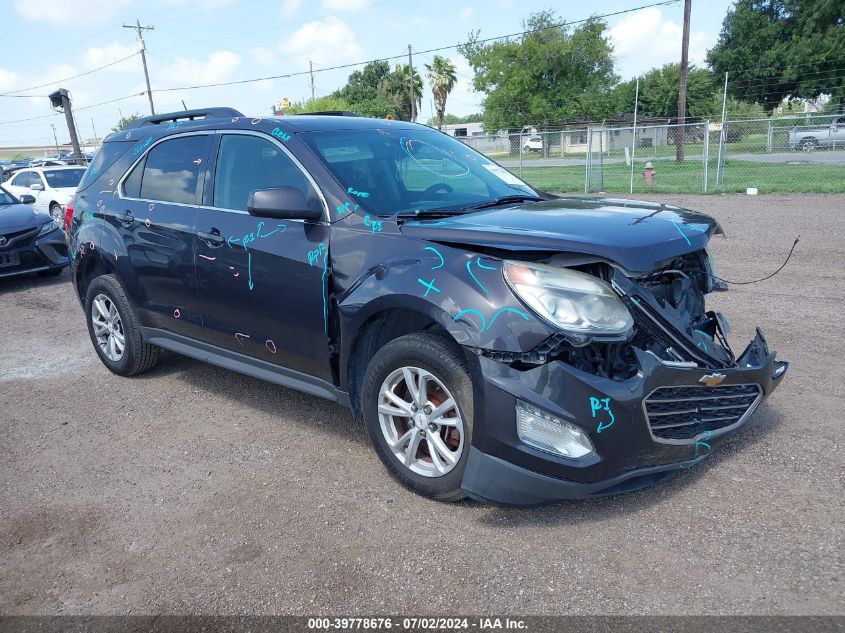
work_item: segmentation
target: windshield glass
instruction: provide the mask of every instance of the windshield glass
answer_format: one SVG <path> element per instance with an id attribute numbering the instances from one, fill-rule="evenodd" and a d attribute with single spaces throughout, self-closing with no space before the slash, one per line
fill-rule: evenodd
<path id="1" fill-rule="evenodd" d="M 44 170 L 44 175 L 47 181 L 49 187 L 54 188 L 77 187 L 86 169 L 79 168 L 77 169 L 55 170 Z"/>
<path id="2" fill-rule="evenodd" d="M 408 214 L 421 210 L 458 210 L 511 196 L 538 196 L 537 192 L 524 182 L 483 155 L 451 137 L 433 130 L 419 129 L 365 129 L 307 132 L 300 135 L 318 156 L 355 202 L 369 212 L 381 215 Z"/>
<path id="3" fill-rule="evenodd" d="M 15 201 L 10 194 L 7 193 L 4 189 L 0 188 L 0 205 L 8 205 L 15 204 Z"/>

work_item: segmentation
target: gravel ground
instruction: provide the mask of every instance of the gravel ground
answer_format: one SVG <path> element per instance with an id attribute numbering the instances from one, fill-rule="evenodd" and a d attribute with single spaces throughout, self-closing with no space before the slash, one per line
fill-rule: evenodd
<path id="1" fill-rule="evenodd" d="M 709 212 L 721 221 L 729 238 L 712 242 L 721 275 L 734 280 L 761 277 L 779 266 L 797 233 L 802 239 L 788 268 L 768 282 L 733 288 L 710 302 L 731 320 L 733 347 L 741 351 L 759 322 L 772 345 L 792 366 L 782 385 L 739 433 L 704 463 L 655 488 L 616 497 L 565 503 L 538 509 L 499 509 L 468 502 L 448 506 L 410 494 L 388 477 L 370 447 L 363 426 L 338 405 L 170 354 L 149 375 L 129 380 L 110 375 L 95 356 L 66 272 L 56 280 L 27 278 L 0 282 L 0 614 L 294 613 L 535 614 L 843 614 L 843 451 L 842 328 L 845 195 L 765 196 L 664 197 L 669 202 Z"/>

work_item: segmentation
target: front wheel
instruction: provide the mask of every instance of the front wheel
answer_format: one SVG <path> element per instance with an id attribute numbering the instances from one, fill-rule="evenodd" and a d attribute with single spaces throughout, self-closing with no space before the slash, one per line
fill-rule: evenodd
<path id="1" fill-rule="evenodd" d="M 818 141 L 813 138 L 808 138 L 801 141 L 800 146 L 801 150 L 807 152 L 813 152 L 818 145 Z"/>
<path id="2" fill-rule="evenodd" d="M 63 212 L 62 208 L 59 204 L 55 203 L 49 207 L 49 212 L 52 218 L 58 222 L 59 222 L 60 226 L 64 226 Z"/>
<path id="3" fill-rule="evenodd" d="M 393 477 L 409 488 L 426 496 L 443 501 L 457 501 L 464 497 L 461 486 L 472 436 L 473 401 L 471 380 L 467 363 L 462 351 L 447 335 L 436 333 L 414 333 L 393 340 L 378 351 L 368 366 L 362 392 L 365 422 L 376 452 Z"/>

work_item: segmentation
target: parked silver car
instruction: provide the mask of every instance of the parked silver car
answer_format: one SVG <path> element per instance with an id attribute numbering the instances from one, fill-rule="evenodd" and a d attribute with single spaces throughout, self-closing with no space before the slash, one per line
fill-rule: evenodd
<path id="1" fill-rule="evenodd" d="M 811 151 L 817 148 L 840 148 L 845 149 L 845 115 L 834 118 L 829 126 L 816 126 L 797 127 L 789 133 L 789 145 L 792 150 L 800 149 L 804 151 Z"/>

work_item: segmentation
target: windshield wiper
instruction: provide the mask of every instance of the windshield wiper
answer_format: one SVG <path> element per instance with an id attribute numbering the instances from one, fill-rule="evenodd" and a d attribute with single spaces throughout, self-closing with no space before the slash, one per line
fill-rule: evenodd
<path id="1" fill-rule="evenodd" d="M 530 201 L 534 202 L 543 200 L 541 197 L 528 195 L 510 195 L 508 196 L 503 196 L 490 201 L 466 207 L 464 209 L 480 209 L 493 207 L 505 204 L 517 203 L 521 202 Z"/>

